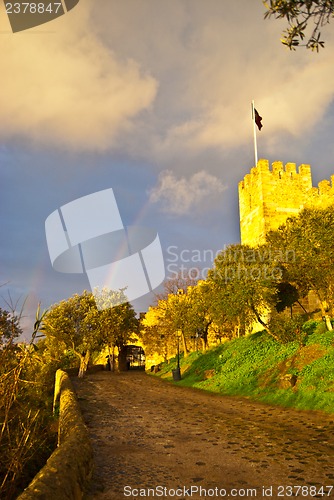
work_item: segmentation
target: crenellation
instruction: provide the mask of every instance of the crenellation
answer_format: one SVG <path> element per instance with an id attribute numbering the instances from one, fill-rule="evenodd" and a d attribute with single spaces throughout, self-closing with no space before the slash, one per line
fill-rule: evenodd
<path id="1" fill-rule="evenodd" d="M 281 174 L 281 178 L 287 180 L 291 179 L 292 177 L 292 173 L 288 171 L 284 170 Z"/>
<path id="2" fill-rule="evenodd" d="M 283 162 L 279 161 L 276 161 L 272 163 L 272 171 L 274 174 L 278 174 L 278 177 L 280 177 L 279 173 L 283 172 L 284 168 L 283 166 Z"/>
<path id="3" fill-rule="evenodd" d="M 303 164 L 301 165 L 300 165 L 298 170 L 302 180 L 303 186 L 305 190 L 310 190 L 312 187 L 312 181 L 311 168 L 309 164 Z"/>
<path id="4" fill-rule="evenodd" d="M 255 170 L 263 172 L 269 172 L 269 161 L 265 159 L 260 159 L 258 162 L 257 166 L 253 167 Z"/>
<path id="5" fill-rule="evenodd" d="M 250 187 L 251 183 L 251 176 L 252 175 L 248 174 L 244 177 L 244 188 L 246 189 Z"/>
<path id="6" fill-rule="evenodd" d="M 309 164 L 301 164 L 298 169 L 299 173 L 304 176 L 309 176 L 311 179 L 311 168 Z"/>
<path id="7" fill-rule="evenodd" d="M 252 168 L 250 173 L 245 176 L 244 181 L 239 183 L 240 226 L 241 236 L 241 243 L 250 245 L 264 244 L 268 231 L 273 230 L 284 224 L 287 218 L 298 214 L 304 207 L 315 206 L 327 206 L 334 203 L 334 174 L 331 178 L 331 183 L 327 180 L 321 181 L 316 189 L 312 185 L 311 167 L 307 164 L 303 164 L 298 167 L 298 173 L 295 163 L 287 163 L 284 168 L 282 161 L 273 162 L 270 170 L 268 160 L 261 159 L 256 166 Z"/>
<path id="8" fill-rule="evenodd" d="M 318 183 L 319 193 L 319 195 L 327 194 L 331 189 L 331 185 L 329 181 L 327 180 L 323 180 Z"/>
<path id="9" fill-rule="evenodd" d="M 285 169 L 286 173 L 292 174 L 296 174 L 297 173 L 296 170 L 296 164 L 294 163 L 288 163 L 285 165 Z"/>

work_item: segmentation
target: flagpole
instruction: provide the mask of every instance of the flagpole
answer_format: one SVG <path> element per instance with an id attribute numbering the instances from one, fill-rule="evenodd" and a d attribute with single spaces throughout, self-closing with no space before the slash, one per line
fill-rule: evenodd
<path id="1" fill-rule="evenodd" d="M 257 144 L 256 130 L 255 113 L 255 104 L 253 99 L 251 104 L 252 108 L 252 113 L 253 129 L 254 147 L 255 166 L 257 166 L 258 161 Z"/>

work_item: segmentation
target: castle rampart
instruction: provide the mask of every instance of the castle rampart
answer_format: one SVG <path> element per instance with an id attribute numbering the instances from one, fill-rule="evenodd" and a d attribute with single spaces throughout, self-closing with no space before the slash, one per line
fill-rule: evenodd
<path id="1" fill-rule="evenodd" d="M 311 166 L 306 164 L 299 165 L 297 172 L 296 163 L 288 163 L 284 166 L 282 162 L 278 161 L 273 162 L 270 169 L 268 160 L 261 159 L 244 178 L 239 184 L 239 198 L 241 243 L 253 246 L 264 243 L 266 235 L 270 230 L 275 230 L 285 222 L 287 218 L 298 214 L 302 208 L 309 206 L 323 208 L 334 203 L 334 175 L 331 176 L 331 182 L 327 180 L 321 181 L 316 188 L 312 186 Z"/>

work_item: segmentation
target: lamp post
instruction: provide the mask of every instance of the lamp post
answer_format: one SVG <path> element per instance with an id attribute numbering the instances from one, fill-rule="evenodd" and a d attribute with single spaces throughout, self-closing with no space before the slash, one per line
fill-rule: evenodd
<path id="1" fill-rule="evenodd" d="M 173 378 L 174 381 L 178 381 L 181 380 L 180 361 L 180 348 L 179 344 L 181 335 L 182 334 L 181 330 L 177 330 L 177 368 L 174 370 L 172 370 Z"/>
<path id="2" fill-rule="evenodd" d="M 177 332 L 177 368 L 180 372 L 180 346 L 179 344 L 180 340 L 181 332 L 179 329 Z"/>
<path id="3" fill-rule="evenodd" d="M 177 366 L 175 370 L 172 370 L 173 378 L 174 381 L 178 381 L 181 380 L 180 361 L 180 338 L 182 334 L 182 332 L 180 329 L 176 331 L 177 337 Z M 177 291 L 177 295 L 179 296 L 183 296 L 184 294 L 184 290 L 182 289 L 178 289 Z"/>

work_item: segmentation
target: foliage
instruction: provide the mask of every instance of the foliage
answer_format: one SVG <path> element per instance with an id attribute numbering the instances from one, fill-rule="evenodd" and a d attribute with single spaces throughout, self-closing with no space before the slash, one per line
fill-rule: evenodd
<path id="1" fill-rule="evenodd" d="M 213 296 L 213 306 L 218 314 L 225 315 L 240 328 L 245 332 L 256 321 L 260 323 L 271 336 L 277 338 L 274 332 L 270 330 L 269 325 L 265 317 L 270 309 L 274 307 L 277 301 L 277 286 L 281 278 L 280 269 L 266 246 L 260 246 L 256 248 L 252 248 L 246 245 L 231 245 L 218 255 L 215 261 L 213 270 L 209 271 L 208 280 L 212 284 Z"/>
<path id="2" fill-rule="evenodd" d="M 325 326 L 323 322 L 320 322 L 314 331 L 314 333 L 308 337 L 307 341 L 307 345 L 311 345 L 315 344 L 320 345 L 327 347 L 333 346 L 334 342 L 334 330 L 330 331 L 327 331 Z"/>
<path id="3" fill-rule="evenodd" d="M 100 292 L 98 306 L 103 307 L 100 311 L 97 307 L 95 297 L 89 292 L 85 291 L 80 295 L 76 294 L 66 300 L 54 305 L 47 314 L 43 322 L 43 331 L 46 336 L 44 347 L 51 356 L 62 363 L 71 363 L 74 354 L 80 362 L 79 377 L 83 377 L 87 369 L 92 354 L 106 346 L 110 348 L 117 346 L 120 353 L 128 341 L 133 341 L 133 333 L 137 331 L 138 324 L 133 307 L 128 302 L 124 302 L 124 292 Z"/>
<path id="4" fill-rule="evenodd" d="M 295 286 L 287 282 L 283 281 L 277 284 L 277 302 L 275 308 L 278 313 L 283 312 L 286 308 L 290 308 L 299 300 L 299 295 L 298 291 Z"/>
<path id="5" fill-rule="evenodd" d="M 0 468 L 0 496 L 4 499 L 12 499 L 17 497 L 18 492 L 23 489 L 42 466 L 56 445 L 55 434 L 52 430 L 53 417 L 52 412 L 52 392 L 55 367 L 45 362 L 34 342 L 43 317 L 38 310 L 34 330 L 30 344 L 16 344 L 8 342 L 0 348 L 0 453 L 1 457 Z"/>
<path id="6" fill-rule="evenodd" d="M 323 209 L 305 209 L 296 217 L 288 219 L 285 225 L 267 235 L 267 244 L 255 247 L 244 245 L 231 245 L 222 251 L 215 260 L 213 269 L 209 271 L 208 278 L 186 288 L 177 289 L 177 283 L 169 283 L 168 288 L 172 292 L 162 296 L 155 306 L 150 307 L 142 322 L 142 336 L 147 352 L 160 354 L 165 360 L 176 353 L 177 339 L 176 333 L 180 331 L 183 347 L 184 358 L 188 356 L 189 348 L 193 343 L 193 350 L 198 347 L 197 339 L 201 339 L 203 349 L 225 338 L 231 339 L 250 333 L 256 324 L 260 324 L 272 338 L 281 343 L 297 342 L 302 346 L 313 331 L 313 327 L 319 329 L 332 329 L 331 316 L 334 312 L 334 248 L 332 244 L 334 227 L 334 206 Z M 311 291 L 317 296 L 324 322 L 317 325 L 303 326 L 305 315 L 293 315 L 293 304 L 298 303 L 309 318 L 309 314 L 298 300 L 304 297 Z M 290 318 L 286 313 L 290 309 Z"/>
<path id="7" fill-rule="evenodd" d="M 160 299 L 155 307 L 151 306 L 149 308 L 141 322 L 141 338 L 145 346 L 146 355 L 154 355 L 155 353 L 167 360 L 168 356 L 173 354 L 170 351 L 172 344 L 171 338 L 172 333 L 169 327 L 164 320 L 166 312 L 166 300 Z"/>
<path id="8" fill-rule="evenodd" d="M 303 328 L 303 325 L 305 321 L 305 317 L 301 315 L 297 315 L 290 317 L 284 314 L 280 313 L 272 313 L 270 321 L 270 327 L 280 341 L 284 343 L 296 341 L 301 345 L 303 345 L 305 341 L 307 334 Z"/>
<path id="9" fill-rule="evenodd" d="M 102 333 L 99 323 L 99 312 L 96 306 L 95 300 L 92 294 L 85 291 L 81 295 L 75 294 L 70 298 L 54 305 L 48 312 L 43 321 L 43 331 L 47 338 L 58 343 L 60 349 L 72 351 L 78 358 L 80 362 L 79 377 L 83 377 L 87 369 L 91 352 L 101 347 L 103 342 Z"/>
<path id="10" fill-rule="evenodd" d="M 162 293 L 156 295 L 157 304 L 159 300 L 167 300 L 169 295 L 178 295 L 179 290 L 183 290 L 184 293 L 186 293 L 189 287 L 194 287 L 198 282 L 198 280 L 192 277 L 190 271 L 185 274 L 184 272 L 180 271 L 175 278 L 170 279 L 166 279 L 163 284 L 163 289 L 164 289 Z"/>
<path id="11" fill-rule="evenodd" d="M 38 309 L 31 342 L 28 344 L 12 342 L 21 330 L 15 314 L 2 313 L 3 326 L 1 338 L 8 340 L 0 346 L 0 497 L 7 500 L 14 499 L 44 464 L 56 445 L 56 428 L 52 411 L 54 376 L 57 369 L 72 366 L 75 358 L 80 359 L 82 374 L 87 367 L 90 354 L 108 342 L 112 342 L 120 348 L 131 338 L 131 334 L 137 327 L 137 322 L 133 308 L 127 302 L 98 311 L 93 295 L 85 292 L 81 295 L 75 295 L 69 299 L 53 306 L 50 310 L 41 314 Z M 38 332 L 43 332 L 46 336 L 35 343 Z"/>
<path id="12" fill-rule="evenodd" d="M 19 324 L 19 317 L 15 314 L 13 312 L 9 312 L 1 308 L 0 309 L 0 346 L 5 343 L 18 337 L 22 332 L 22 330 Z"/>
<path id="13" fill-rule="evenodd" d="M 309 391 L 313 393 L 327 393 L 327 391 L 332 391 L 334 384 L 334 352 L 332 348 L 328 353 L 312 362 L 304 367 L 299 374 L 301 380 L 300 385 L 300 390 Z"/>
<path id="14" fill-rule="evenodd" d="M 284 270 L 285 279 L 296 287 L 302 297 L 312 290 L 318 296 L 322 314 L 326 318 L 328 330 L 332 328 L 329 319 L 329 315 L 333 314 L 334 302 L 334 248 L 332 243 L 334 228 L 334 206 L 323 209 L 305 209 L 296 217 L 288 219 L 285 225 L 280 227 L 277 231 L 273 231 L 268 234 L 268 243 L 275 249 L 280 251 L 281 258 L 280 264 Z"/>
<path id="15" fill-rule="evenodd" d="M 334 0 L 262 0 L 267 10 L 264 17 L 267 18 L 274 17 L 278 19 L 282 18 L 288 20 L 288 27 L 284 32 L 284 36 L 280 41 L 291 50 L 295 50 L 297 46 L 302 46 L 318 52 L 320 47 L 324 47 L 324 42 L 321 38 L 321 30 L 325 25 L 329 23 L 334 14 Z M 311 32 L 307 32 L 313 21 L 313 28 L 311 28 Z M 307 41 L 304 42 L 305 36 Z"/>
<path id="16" fill-rule="evenodd" d="M 188 354 L 187 339 L 189 330 L 187 322 L 187 313 L 190 305 L 186 295 L 176 294 L 169 294 L 165 300 L 161 299 L 155 307 L 151 306 L 142 321 L 143 328 L 141 334 L 145 349 L 149 353 L 156 353 L 162 355 L 166 358 L 176 352 L 177 346 L 177 331 L 181 332 L 182 336 L 183 348 L 186 356 Z"/>
<path id="17" fill-rule="evenodd" d="M 103 343 L 112 346 L 117 346 L 120 351 L 128 342 L 132 342 L 134 340 L 133 335 L 138 329 L 138 321 L 136 317 L 136 314 L 132 306 L 129 302 L 126 302 L 113 307 L 104 309 L 99 312 L 99 326 L 102 336 L 101 336 Z"/>
<path id="18" fill-rule="evenodd" d="M 197 283 L 197 286 L 188 287 L 187 291 L 188 301 L 188 305 L 186 319 L 189 330 L 190 338 L 201 339 L 203 351 L 207 348 L 209 343 L 209 328 L 213 322 L 213 318 L 212 297 L 214 292 L 211 285 L 208 281 L 202 280 Z"/>
<path id="19" fill-rule="evenodd" d="M 307 336 L 308 336 L 312 335 L 315 331 L 319 323 L 318 321 L 312 319 L 307 321 L 306 321 L 303 326 L 303 329 Z"/>
<path id="20" fill-rule="evenodd" d="M 99 287 L 95 287 L 93 292 L 95 302 L 98 310 L 104 310 L 109 309 L 121 304 L 128 302 L 128 300 L 124 292 L 124 289 L 118 290 L 112 290 L 106 287 L 99 289 Z"/>
<path id="21" fill-rule="evenodd" d="M 276 341 L 264 331 L 224 343 L 203 353 L 193 353 L 187 360 L 181 359 L 181 370 L 182 378 L 178 385 L 195 387 L 213 392 L 228 395 L 235 395 L 249 397 L 272 404 L 333 412 L 334 396 L 334 332 L 329 332 L 322 334 L 313 333 L 305 339 L 306 346 L 302 346 L 296 341 L 291 341 L 283 344 Z M 169 360 L 156 375 L 172 380 L 171 371 L 175 366 L 174 360 Z M 296 377 L 296 383 L 293 387 L 288 381 L 288 386 L 282 386 L 282 381 L 288 380 L 294 373 Z M 303 325 L 303 331 L 308 331 L 308 325 Z M 315 351 L 318 355 L 314 356 Z"/>
<path id="22" fill-rule="evenodd" d="M 203 280 L 198 282 L 192 286 L 187 286 L 185 291 L 183 287 L 176 290 L 174 280 L 169 280 L 174 282 L 164 288 L 175 291 L 164 296 L 158 300 L 156 305 L 150 307 L 142 321 L 142 329 L 141 334 L 145 347 L 146 352 L 150 354 L 156 353 L 166 359 L 176 352 L 177 346 L 177 339 L 178 331 L 181 339 L 184 356 L 188 357 L 190 344 L 198 348 L 198 342 L 201 342 L 204 350 L 207 346 L 210 338 L 209 328 L 213 322 L 211 307 L 212 303 L 212 294 L 211 285 L 207 282 Z M 215 338 L 219 336 L 217 331 L 213 333 Z M 181 284 L 178 280 L 176 284 Z"/>
<path id="23" fill-rule="evenodd" d="M 114 361 L 113 351 L 115 346 L 118 348 L 119 355 L 118 360 L 118 366 L 120 370 L 126 370 L 126 352 L 125 347 L 127 343 L 135 341 L 136 337 L 133 335 L 138 332 L 139 322 L 136 317 L 135 311 L 129 302 L 124 302 L 112 307 L 106 308 L 99 312 L 98 316 L 99 334 L 102 344 L 108 346 L 109 352 L 109 357 L 110 355 L 113 363 Z"/>

